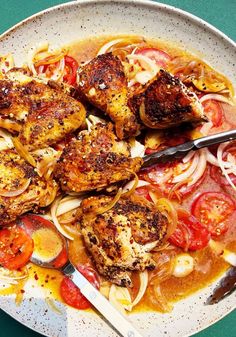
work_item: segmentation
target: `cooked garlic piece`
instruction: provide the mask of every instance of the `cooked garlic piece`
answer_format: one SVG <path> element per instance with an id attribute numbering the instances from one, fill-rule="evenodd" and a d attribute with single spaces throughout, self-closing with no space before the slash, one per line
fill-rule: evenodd
<path id="1" fill-rule="evenodd" d="M 194 269 L 194 259 L 189 254 L 185 253 L 181 254 L 180 254 L 175 257 L 173 272 L 173 276 L 178 277 L 184 277 L 190 274 Z"/>

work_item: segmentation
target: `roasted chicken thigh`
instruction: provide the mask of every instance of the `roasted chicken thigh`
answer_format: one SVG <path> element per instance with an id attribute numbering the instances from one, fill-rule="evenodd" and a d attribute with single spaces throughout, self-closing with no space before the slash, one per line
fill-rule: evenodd
<path id="1" fill-rule="evenodd" d="M 116 135 L 121 139 L 136 135 L 139 128 L 136 116 L 130 109 L 127 104 L 128 98 L 128 93 L 127 82 L 122 64 L 118 57 L 112 55 L 112 53 L 106 53 L 98 56 L 82 67 L 80 67 L 78 89 L 80 93 L 91 103 L 108 114 L 111 119 L 115 124 Z"/>
<path id="2" fill-rule="evenodd" d="M 113 207 L 109 207 L 113 200 L 111 196 L 100 196 L 84 199 L 78 212 L 78 221 L 81 226 L 85 244 L 88 250 L 91 254 L 98 271 L 110 281 L 122 286 L 132 286 L 129 272 L 134 270 L 143 271 L 147 268 L 152 270 L 155 266 L 155 263 L 150 252 L 150 250 L 157 246 L 161 243 L 165 236 L 167 228 L 167 219 L 156 209 L 155 205 L 149 202 L 143 197 L 134 194 L 130 196 L 121 198 Z"/>
<path id="3" fill-rule="evenodd" d="M 105 125 L 100 123 L 92 128 L 91 132 L 85 131 L 81 132 L 78 139 L 71 142 L 65 148 L 55 169 L 55 177 L 59 180 L 62 190 L 67 191 L 82 192 L 100 189 L 122 180 L 130 179 L 135 171 L 136 172 L 140 169 L 142 162 L 142 158 L 131 158 L 130 151 L 128 143 L 117 139 L 113 131 L 113 127 L 111 123 Z"/>
<path id="4" fill-rule="evenodd" d="M 0 225 L 4 225 L 13 221 L 20 215 L 28 211 L 35 210 L 39 207 L 46 207 L 55 199 L 58 189 L 58 187 L 55 181 L 51 179 L 44 179 L 43 177 L 39 177 L 32 166 L 31 166 L 12 149 L 0 151 Z M 21 189 L 24 192 L 20 193 Z"/>
<path id="5" fill-rule="evenodd" d="M 198 123 L 205 120 L 206 121 L 202 108 L 195 93 L 191 92 L 178 78 L 163 70 L 160 70 L 155 80 L 150 83 L 145 89 L 145 90 L 129 99 L 129 106 L 134 113 L 139 114 L 141 120 L 145 126 L 155 129 L 164 129 L 182 124 L 184 122 Z"/>
<path id="6" fill-rule="evenodd" d="M 15 131 L 19 132 L 18 137 L 19 141 L 29 150 L 33 150 L 46 147 L 61 140 L 66 135 L 79 128 L 82 123 L 85 119 L 86 112 L 82 104 L 59 89 L 55 89 L 42 82 L 27 75 L 23 69 L 14 69 L 7 73 L 5 77 L 0 80 L 0 126 L 4 127 L 4 121 L 8 120 L 8 131 Z"/>

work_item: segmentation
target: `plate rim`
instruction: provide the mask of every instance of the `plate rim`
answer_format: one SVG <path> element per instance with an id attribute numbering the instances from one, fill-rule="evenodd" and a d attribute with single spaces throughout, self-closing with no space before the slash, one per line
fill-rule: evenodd
<path id="1" fill-rule="evenodd" d="M 132 5 L 140 6 L 144 7 L 148 7 L 152 9 L 157 9 L 157 8 L 179 14 L 184 18 L 189 20 L 200 27 L 204 27 L 209 30 L 215 35 L 228 43 L 236 50 L 236 42 L 226 34 L 221 31 L 221 30 L 210 23 L 201 18 L 196 15 L 175 6 L 170 5 L 163 3 L 158 2 L 151 0 L 73 0 L 53 6 L 49 7 L 23 19 L 2 33 L 0 35 L 0 41 L 6 37 L 25 24 L 45 15 L 46 14 L 51 13 L 59 9 L 72 7 L 80 5 L 92 4 L 101 5 L 109 3 Z M 236 303 L 231 309 L 224 314 L 218 320 L 217 318 L 209 323 L 207 323 L 193 333 L 194 334 L 198 333 L 204 330 L 218 322 L 234 311 L 236 307 Z M 2 310 L 13 319 L 29 329 L 42 335 L 48 337 L 50 337 L 50 335 L 44 333 L 28 325 L 24 322 L 14 316 L 9 312 L 2 309 Z M 191 335 L 185 335 L 182 337 L 192 336 L 192 332 Z M 221 276 L 219 280 L 223 277 Z"/>

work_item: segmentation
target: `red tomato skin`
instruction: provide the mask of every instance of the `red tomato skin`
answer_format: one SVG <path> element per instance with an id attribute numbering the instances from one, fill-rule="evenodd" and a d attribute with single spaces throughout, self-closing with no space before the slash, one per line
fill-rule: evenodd
<path id="1" fill-rule="evenodd" d="M 84 310 L 90 308 L 91 306 L 90 302 L 83 296 L 79 289 L 73 282 L 69 277 L 65 276 L 62 281 L 60 287 L 60 292 L 61 296 L 65 302 L 67 304 L 77 309 Z M 80 265 L 78 265 L 77 268 L 88 280 L 96 289 L 99 289 L 100 285 L 99 279 L 97 274 L 91 267 Z"/>
<path id="2" fill-rule="evenodd" d="M 213 180 L 218 184 L 221 186 L 230 186 L 229 182 L 228 181 L 222 173 L 221 169 L 219 167 L 212 165 L 210 169 L 210 175 Z M 229 174 L 229 176 L 234 185 L 235 183 L 236 185 L 236 176 L 233 174 Z"/>
<path id="3" fill-rule="evenodd" d="M 215 100 L 210 99 L 202 103 L 204 110 L 205 115 L 208 117 L 213 124 L 213 127 L 218 127 L 222 124 L 223 120 L 223 111 L 219 103 Z"/>
<path id="4" fill-rule="evenodd" d="M 234 212 L 235 208 L 235 203 L 230 196 L 222 192 L 204 192 L 197 197 L 192 204 L 191 209 L 191 213 L 201 222 L 204 227 L 206 227 L 212 236 L 218 236 L 224 234 L 228 229 L 229 225 L 225 220 Z M 218 218 L 219 219 L 215 218 L 211 221 L 212 218 L 210 217 L 212 208 L 219 209 L 219 213 Z M 223 208 L 224 213 L 220 212 Z M 218 200 L 218 206 L 216 205 Z M 208 216 L 209 213 L 209 218 Z"/>
<path id="5" fill-rule="evenodd" d="M 78 62 L 72 57 L 67 55 L 65 57 L 65 67 L 67 67 L 69 68 L 68 72 L 64 75 L 63 80 L 65 82 L 69 84 L 70 85 L 74 85 L 76 82 L 78 66 Z"/>
<path id="6" fill-rule="evenodd" d="M 0 251 L 0 264 L 4 267 L 10 270 L 16 270 L 21 268 L 25 266 L 28 262 L 33 252 L 33 248 L 34 246 L 33 241 L 29 235 L 21 227 L 15 226 L 16 227 L 11 227 L 0 230 L 0 244 L 2 251 Z M 9 243 L 9 249 L 6 248 Z M 4 252 L 4 245 L 6 250 Z M 11 237 L 15 235 L 15 238 Z"/>
<path id="7" fill-rule="evenodd" d="M 183 249 L 193 251 L 201 249 L 207 246 L 210 239 L 210 234 L 206 228 L 202 226 L 202 225 L 196 218 L 186 211 L 179 209 L 178 212 L 178 223 L 177 227 L 175 231 L 168 240 L 174 245 Z M 184 234 L 187 234 L 189 238 L 188 243 Z"/>
<path id="8" fill-rule="evenodd" d="M 165 52 L 156 48 L 144 48 L 136 50 L 135 54 L 140 54 L 148 57 L 154 61 L 160 67 L 165 68 L 167 64 L 171 59 L 171 57 Z"/>

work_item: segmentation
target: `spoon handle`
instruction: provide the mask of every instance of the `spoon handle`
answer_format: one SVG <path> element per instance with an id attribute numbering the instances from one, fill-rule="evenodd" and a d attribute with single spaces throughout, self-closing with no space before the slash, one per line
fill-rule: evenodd
<path id="1" fill-rule="evenodd" d="M 74 268 L 72 264 L 68 264 L 62 271 L 67 275 L 72 277 L 73 282 L 78 286 L 81 292 L 90 302 L 106 319 L 123 337 L 143 337 L 134 327 L 119 311 L 114 308 L 111 304 L 98 290 L 92 286 L 88 280 L 78 271 Z M 157 335 L 158 337 L 162 334 Z"/>

